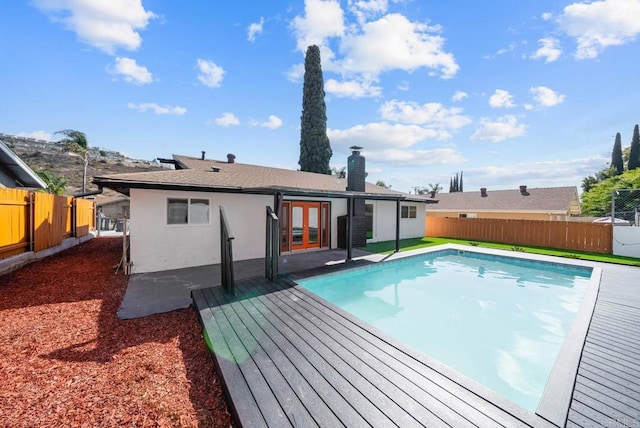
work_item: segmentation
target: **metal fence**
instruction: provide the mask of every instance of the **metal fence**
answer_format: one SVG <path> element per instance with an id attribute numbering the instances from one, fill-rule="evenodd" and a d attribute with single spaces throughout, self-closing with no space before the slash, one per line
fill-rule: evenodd
<path id="1" fill-rule="evenodd" d="M 621 189 L 612 191 L 611 200 L 611 208 L 609 220 L 613 220 L 614 224 L 619 225 L 629 224 L 631 225 L 640 226 L 640 189 Z"/>

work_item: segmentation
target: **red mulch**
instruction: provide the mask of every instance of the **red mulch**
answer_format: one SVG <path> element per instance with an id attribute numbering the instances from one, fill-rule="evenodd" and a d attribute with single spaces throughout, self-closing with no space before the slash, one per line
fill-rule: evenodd
<path id="1" fill-rule="evenodd" d="M 22 427 L 79 426 L 190 426 L 227 427 L 231 425 L 219 379 L 209 356 L 194 308 L 134 320 L 117 319 L 117 311 L 124 295 L 128 278 L 121 273 L 115 274 L 113 267 L 119 260 L 122 249 L 121 240 L 116 238 L 98 238 L 0 277 L 0 426 Z"/>

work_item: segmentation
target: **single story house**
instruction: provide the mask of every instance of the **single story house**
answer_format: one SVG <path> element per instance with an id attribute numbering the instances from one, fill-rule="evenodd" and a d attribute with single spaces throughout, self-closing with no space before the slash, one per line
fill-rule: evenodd
<path id="1" fill-rule="evenodd" d="M 95 200 L 99 219 L 99 226 L 101 230 L 107 230 L 114 229 L 119 222 L 121 223 L 124 217 L 129 218 L 130 216 L 130 202 L 128 197 L 124 195 L 110 196 L 105 196 L 97 195 Z"/>
<path id="2" fill-rule="evenodd" d="M 34 189 L 46 189 L 47 185 L 29 166 L 6 145 L 0 140 L 0 187 Z"/>
<path id="3" fill-rule="evenodd" d="M 348 176 L 343 177 L 239 163 L 229 154 L 226 161 L 205 159 L 205 153 L 199 158 L 174 155 L 172 159 L 161 159 L 161 162 L 174 164 L 174 170 L 119 174 L 95 177 L 93 182 L 99 186 L 114 189 L 130 197 L 130 256 L 133 274 L 221 263 L 220 237 L 221 233 L 219 206 L 224 206 L 234 235 L 233 256 L 236 261 L 265 257 L 267 205 L 275 211 L 279 219 L 279 244 L 281 253 L 345 247 L 346 218 L 351 218 L 353 247 L 363 246 L 367 243 L 424 236 L 425 203 L 432 202 L 365 182 L 365 160 L 358 147 L 353 147 L 353 153 L 348 160 Z"/>
<path id="4" fill-rule="evenodd" d="M 438 200 L 437 204 L 426 204 L 426 217 L 483 218 L 508 219 L 543 220 L 566 221 L 580 215 L 581 211 L 577 187 L 528 188 L 524 185 L 516 189 L 499 190 L 489 191 L 483 187 L 479 191 L 465 192 L 440 193 L 426 199 Z"/>

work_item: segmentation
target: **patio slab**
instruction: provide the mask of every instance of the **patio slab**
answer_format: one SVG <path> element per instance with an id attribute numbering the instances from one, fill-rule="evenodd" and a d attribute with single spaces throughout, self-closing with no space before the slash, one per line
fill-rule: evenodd
<path id="1" fill-rule="evenodd" d="M 221 286 L 221 270 L 219 264 L 202 266 L 158 272 L 134 274 L 130 276 L 126 292 L 117 315 L 122 319 L 133 319 L 186 308 L 193 303 L 191 292 L 198 289 Z M 335 249 L 315 251 L 300 253 L 288 253 L 280 256 L 279 265 L 279 273 L 286 274 L 316 268 L 323 266 L 344 263 L 346 258 L 346 250 Z M 264 276 L 264 258 L 234 262 L 234 274 L 237 281 Z M 378 261 L 382 256 L 355 249 L 353 249 L 353 259 L 368 258 Z"/>

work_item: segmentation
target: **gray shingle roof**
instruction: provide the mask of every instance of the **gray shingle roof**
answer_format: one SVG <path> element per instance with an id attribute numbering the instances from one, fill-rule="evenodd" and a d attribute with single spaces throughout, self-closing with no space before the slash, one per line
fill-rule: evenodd
<path id="1" fill-rule="evenodd" d="M 94 182 L 98 184 L 118 183 L 124 187 L 135 187 L 141 184 L 147 184 L 171 186 L 200 187 L 215 190 L 243 190 L 248 191 L 262 189 L 283 189 L 303 191 L 337 193 L 346 191 L 347 178 L 339 179 L 335 176 L 254 165 L 213 160 L 203 160 L 191 157 L 174 155 L 174 159 L 179 163 L 187 167 L 186 169 L 116 174 L 95 177 Z M 371 183 L 366 183 L 365 193 L 401 198 L 414 196 L 381 187 Z"/>
<path id="2" fill-rule="evenodd" d="M 442 193 L 436 196 L 439 202 L 428 206 L 426 211 L 530 211 L 560 211 L 567 212 L 571 209 L 579 211 L 579 206 L 576 206 L 578 193 L 576 187 L 552 187 L 548 188 L 528 188 L 526 194 L 522 194 L 519 189 L 499 190 L 487 190 L 487 197 L 482 197 L 480 191 L 466 192 Z"/>

